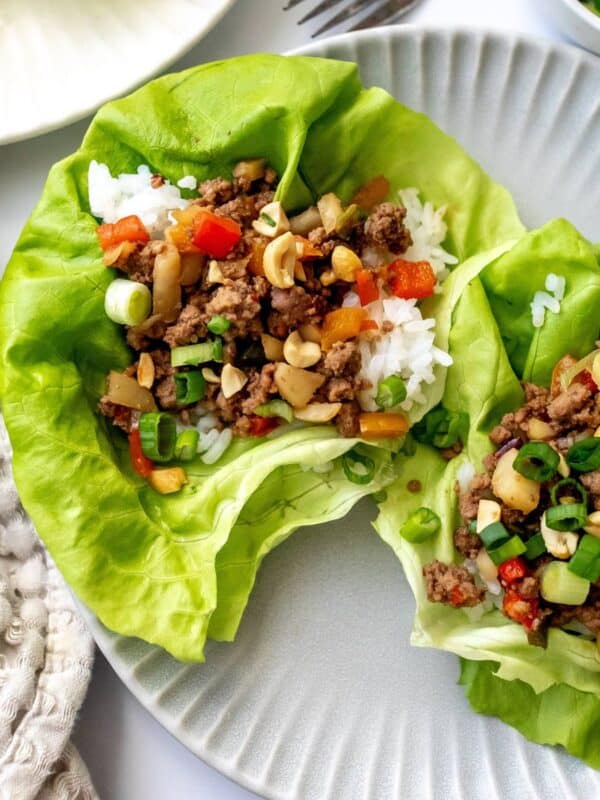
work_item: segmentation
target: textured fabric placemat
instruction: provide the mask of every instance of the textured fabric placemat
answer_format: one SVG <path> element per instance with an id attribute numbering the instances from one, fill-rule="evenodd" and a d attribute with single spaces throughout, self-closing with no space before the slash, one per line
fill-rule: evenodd
<path id="1" fill-rule="evenodd" d="M 0 416 L 0 799 L 8 800 L 98 800 L 84 763 L 69 739 L 77 713 L 84 699 L 91 676 L 94 650 L 93 640 L 77 612 L 71 595 L 57 569 L 42 545 L 20 503 L 12 474 L 10 445 L 4 422 Z"/>

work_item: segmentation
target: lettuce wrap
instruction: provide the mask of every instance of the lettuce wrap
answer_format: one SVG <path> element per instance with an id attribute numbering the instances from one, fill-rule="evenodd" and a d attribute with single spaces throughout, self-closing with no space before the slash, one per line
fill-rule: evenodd
<path id="1" fill-rule="evenodd" d="M 559 219 L 523 237 L 514 248 L 493 262 L 466 286 L 455 308 L 450 333 L 450 352 L 455 359 L 447 374 L 443 404 L 448 410 L 468 412 L 470 423 L 462 454 L 446 462 L 435 449 L 420 444 L 415 455 L 398 463 L 398 479 L 388 491 L 388 500 L 382 504 L 374 527 L 399 556 L 417 602 L 412 640 L 413 644 L 441 648 L 475 661 L 495 662 L 495 674 L 504 679 L 503 688 L 517 678 L 538 694 L 560 683 L 577 690 L 596 693 L 600 692 L 600 656 L 594 643 L 555 628 L 550 630 L 546 649 L 529 644 L 524 629 L 494 608 L 457 609 L 427 601 L 422 566 L 435 559 L 445 562 L 458 562 L 452 534 L 458 523 L 458 498 L 454 489 L 461 466 L 469 461 L 480 472 L 483 457 L 493 449 L 487 435 L 505 412 L 516 409 L 523 401 L 518 377 L 549 384 L 552 367 L 567 351 L 578 357 L 593 349 L 599 326 L 596 311 L 600 302 L 600 269 L 593 249 L 568 222 Z M 530 302 L 535 291 L 543 289 L 549 272 L 566 277 L 566 293 L 558 315 L 548 312 L 542 328 L 532 327 Z M 413 511 L 423 506 L 433 509 L 442 519 L 442 529 L 436 537 L 421 544 L 411 544 L 399 535 L 400 526 Z M 412 494 L 406 486 L 410 480 L 420 480 L 422 489 Z M 451 276 L 456 280 L 464 265 Z"/>
<path id="2" fill-rule="evenodd" d="M 394 193 L 401 187 L 416 185 L 424 200 L 447 205 L 448 249 L 461 260 L 488 261 L 524 233 L 510 196 L 426 117 L 403 107 L 381 89 L 362 89 L 355 65 L 327 60 L 256 55 L 210 64 L 156 80 L 130 96 L 105 106 L 96 116 L 78 152 L 52 168 L 41 199 L 21 234 L 0 289 L 0 344 L 4 368 L 0 387 L 2 408 L 14 450 L 14 474 L 24 505 L 68 583 L 106 626 L 122 634 L 137 636 L 163 647 L 181 660 L 202 660 L 205 637 L 232 639 L 263 556 L 300 525 L 321 523 L 346 513 L 360 497 L 381 488 L 393 478 L 391 448 L 368 446 L 377 471 L 368 487 L 348 483 L 340 466 L 340 456 L 358 443 L 326 427 L 304 427 L 261 439 L 238 439 L 217 464 L 208 468 L 198 460 L 188 467 L 189 484 L 176 496 L 159 496 L 131 470 L 124 437 L 95 414 L 108 369 L 122 369 L 132 360 L 121 329 L 104 315 L 103 296 L 113 276 L 103 265 L 87 198 L 87 170 L 91 160 L 107 164 L 112 173 L 133 172 L 142 163 L 174 182 L 191 173 L 200 181 L 228 173 L 240 158 L 264 156 L 281 177 L 277 196 L 289 210 L 302 208 L 320 194 L 334 189 L 345 200 L 366 179 L 384 172 Z M 427 401 L 413 416 L 413 421 L 439 401 L 445 382 L 441 368 Z M 437 329 L 440 344 L 448 337 L 455 294 L 442 311 Z"/>

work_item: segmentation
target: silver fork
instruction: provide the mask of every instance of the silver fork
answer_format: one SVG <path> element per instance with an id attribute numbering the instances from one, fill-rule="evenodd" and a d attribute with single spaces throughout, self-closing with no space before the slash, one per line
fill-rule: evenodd
<path id="1" fill-rule="evenodd" d="M 317 31 L 312 34 L 313 38 L 322 34 L 352 18 L 369 9 L 376 6 L 368 15 L 347 29 L 353 31 L 384 24 L 393 21 L 416 5 L 421 0 L 351 0 L 348 4 L 320 27 Z M 337 6 L 346 0 L 321 0 L 299 20 L 298 24 L 303 24 L 327 11 Z M 294 8 L 305 0 L 289 0 L 283 10 L 289 10 Z"/>

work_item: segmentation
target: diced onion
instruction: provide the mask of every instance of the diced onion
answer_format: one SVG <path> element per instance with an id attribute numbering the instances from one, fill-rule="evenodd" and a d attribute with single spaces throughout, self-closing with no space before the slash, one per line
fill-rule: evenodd
<path id="1" fill-rule="evenodd" d="M 172 322 L 177 318 L 181 303 L 181 289 L 180 285 L 181 267 L 180 255 L 176 247 L 169 243 L 165 243 L 163 251 L 156 256 L 153 272 L 153 313 L 159 315 L 164 322 Z"/>
<path id="2" fill-rule="evenodd" d="M 121 373 L 111 371 L 108 376 L 106 398 L 115 404 L 120 405 L 143 412 L 151 412 L 156 410 L 156 405 L 152 393 L 147 389 L 139 385 L 135 379 Z"/>
<path id="3" fill-rule="evenodd" d="M 110 319 L 119 324 L 131 326 L 138 325 L 147 319 L 150 313 L 152 301 L 151 293 L 147 286 L 134 281 L 117 278 L 109 286 L 105 295 L 105 312 Z"/>

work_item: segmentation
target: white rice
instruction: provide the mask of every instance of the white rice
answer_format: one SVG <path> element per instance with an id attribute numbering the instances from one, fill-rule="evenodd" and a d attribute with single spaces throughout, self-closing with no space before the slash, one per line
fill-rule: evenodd
<path id="1" fill-rule="evenodd" d="M 152 238 L 161 238 L 166 227 L 170 224 L 168 215 L 171 210 L 184 208 L 189 204 L 189 200 L 182 198 L 180 190 L 167 180 L 159 187 L 153 188 L 151 184 L 152 173 L 148 165 L 140 165 L 134 174 L 121 174 L 116 177 L 112 177 L 107 165 L 92 161 L 89 166 L 88 177 L 88 188 L 91 213 L 106 223 L 113 223 L 126 216 L 137 215 L 148 230 Z M 181 180 L 186 182 L 185 188 L 192 188 L 189 178 L 196 183 L 192 176 L 187 176 Z"/>
<path id="2" fill-rule="evenodd" d="M 464 493 L 468 491 L 472 480 L 475 475 L 475 468 L 472 462 L 466 459 L 458 468 L 456 474 L 456 478 L 462 492 Z"/>
<path id="3" fill-rule="evenodd" d="M 546 276 L 545 287 L 546 291 L 536 291 L 530 305 L 532 316 L 532 323 L 534 327 L 540 328 L 544 325 L 546 310 L 556 314 L 560 313 L 560 303 L 564 298 L 566 287 L 566 279 L 551 272 Z"/>
<path id="4" fill-rule="evenodd" d="M 369 319 L 374 320 L 380 328 L 385 321 L 394 327 L 387 333 L 366 332 L 360 335 L 358 341 L 362 364 L 359 377 L 372 386 L 358 395 L 363 410 L 374 411 L 378 408 L 374 400 L 379 382 L 392 374 L 401 376 L 405 382 L 407 393 L 406 398 L 397 408 L 409 412 L 415 404 L 422 404 L 426 402 L 422 384 L 431 384 L 436 380 L 435 366 L 448 367 L 453 363 L 449 354 L 435 346 L 435 319 L 423 319 L 416 300 L 386 296 L 380 283 L 380 299 L 363 307 Z M 448 266 L 457 263 L 457 259 L 445 251 L 441 245 L 448 233 L 444 218 L 445 208 L 435 209 L 430 202 L 421 203 L 416 188 L 400 190 L 399 196 L 407 211 L 405 221 L 414 243 L 401 258 L 411 261 L 429 261 L 440 284 L 449 274 Z M 359 296 L 351 292 L 344 297 L 343 306 L 360 306 Z"/>
<path id="5" fill-rule="evenodd" d="M 419 261 L 424 260 L 430 263 L 439 282 L 443 281 L 449 274 L 447 267 L 458 263 L 458 259 L 443 249 L 442 244 L 447 234 L 447 226 L 444 220 L 446 208 L 442 207 L 435 209 L 430 202 L 421 203 L 417 188 L 400 189 L 399 196 L 407 211 L 405 223 L 411 234 L 413 244 L 402 257 L 410 261 Z"/>

